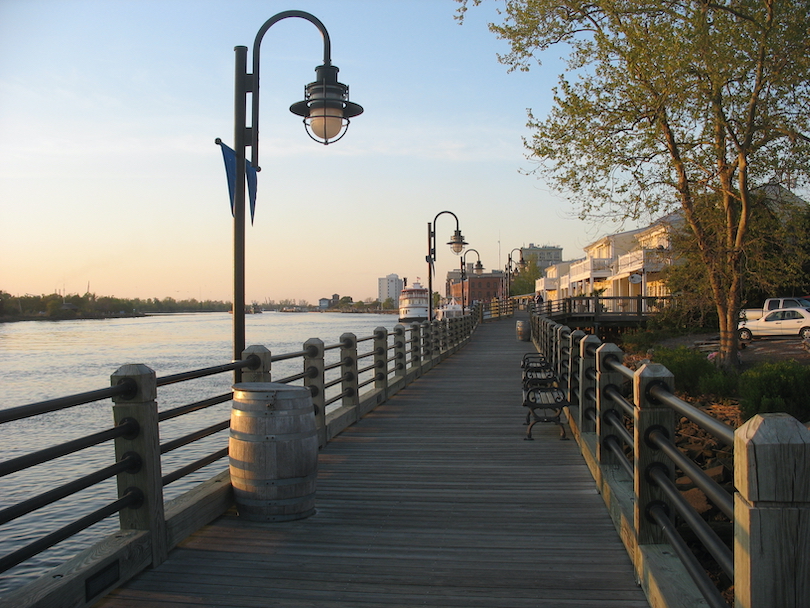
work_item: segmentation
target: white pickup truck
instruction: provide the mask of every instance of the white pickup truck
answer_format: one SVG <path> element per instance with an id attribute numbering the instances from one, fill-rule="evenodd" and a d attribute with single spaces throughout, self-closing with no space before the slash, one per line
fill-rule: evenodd
<path id="1" fill-rule="evenodd" d="M 765 301 L 763 308 L 757 309 L 744 309 L 740 311 L 740 321 L 751 320 L 755 320 L 760 318 L 767 312 L 774 310 L 785 308 L 810 308 L 810 300 L 802 298 L 791 297 L 785 298 L 770 298 Z"/>

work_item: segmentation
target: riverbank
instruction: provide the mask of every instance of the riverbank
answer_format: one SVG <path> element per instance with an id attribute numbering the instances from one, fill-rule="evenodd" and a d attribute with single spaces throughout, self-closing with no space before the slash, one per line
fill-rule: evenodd
<path id="1" fill-rule="evenodd" d="M 26 321 L 52 321 L 50 322 L 63 321 L 96 320 L 130 318 L 139 318 L 147 315 L 144 313 L 118 313 L 110 314 L 88 315 L 56 316 L 49 316 L 43 313 L 36 315 L 10 315 L 0 316 L 0 323 L 8 323 Z M 171 314 L 169 313 L 149 313 L 152 314 Z M 202 312 L 200 311 L 187 311 L 190 312 Z"/>

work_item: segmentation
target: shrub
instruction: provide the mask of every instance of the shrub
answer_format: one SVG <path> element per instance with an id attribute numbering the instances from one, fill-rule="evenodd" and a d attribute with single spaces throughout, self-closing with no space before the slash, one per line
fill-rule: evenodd
<path id="1" fill-rule="evenodd" d="M 737 395 L 739 375 L 735 373 L 728 373 L 713 366 L 714 368 L 713 372 L 704 376 L 699 379 L 699 390 L 702 395 L 711 395 L 723 398 L 729 398 Z"/>
<path id="2" fill-rule="evenodd" d="M 804 422 L 810 421 L 810 369 L 792 360 L 763 364 L 742 373 L 739 382 L 742 418 L 747 419 L 758 413 L 777 412 L 785 412 Z"/>
<path id="3" fill-rule="evenodd" d="M 666 348 L 657 349 L 652 358 L 673 373 L 675 380 L 675 388 L 692 396 L 711 395 L 727 398 L 736 395 L 737 390 L 738 376 L 733 373 L 728 373 L 716 367 L 709 359 L 706 354 L 683 346 L 672 349 Z"/>
<path id="4" fill-rule="evenodd" d="M 623 334 L 621 338 L 621 348 L 627 352 L 644 353 L 651 349 L 663 339 L 671 337 L 673 332 L 666 330 L 658 330 L 642 329 L 635 331 L 628 331 Z"/>

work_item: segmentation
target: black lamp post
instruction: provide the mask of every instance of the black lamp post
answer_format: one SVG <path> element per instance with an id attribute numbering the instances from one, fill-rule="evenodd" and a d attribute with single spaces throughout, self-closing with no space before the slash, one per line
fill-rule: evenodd
<path id="1" fill-rule="evenodd" d="M 478 258 L 473 270 L 474 274 L 480 276 L 483 272 L 483 266 L 480 259 L 480 253 L 475 249 L 471 248 L 466 250 L 461 257 L 461 295 L 462 315 L 464 315 L 465 309 L 465 305 L 464 284 L 466 276 L 466 255 L 471 252 L 475 252 Z"/>
<path id="2" fill-rule="evenodd" d="M 506 266 L 506 279 L 507 283 L 505 300 L 511 296 L 511 278 L 514 266 L 517 266 L 519 272 L 526 269 L 527 265 L 523 257 L 522 248 L 515 248 L 508 254 L 508 262 Z M 519 250 L 520 254 L 520 258 L 518 262 L 513 262 L 512 253 Z"/>
<path id="3" fill-rule="evenodd" d="M 336 141 L 344 135 L 349 124 L 349 119 L 362 113 L 364 108 L 348 100 L 348 86 L 337 81 L 338 68 L 331 64 L 331 44 L 327 30 L 320 20 L 308 13 L 296 9 L 279 13 L 267 20 L 259 30 L 254 41 L 253 54 L 253 74 L 247 73 L 247 46 L 235 46 L 234 147 L 236 159 L 236 176 L 233 194 L 234 240 L 233 355 L 234 360 L 241 359 L 245 344 L 245 203 L 246 147 L 251 146 L 251 164 L 256 171 L 261 170 L 258 162 L 259 122 L 259 78 L 260 46 L 264 35 L 271 26 L 285 18 L 294 17 L 302 18 L 312 23 L 322 33 L 324 44 L 322 65 L 316 67 L 316 81 L 305 86 L 305 99 L 292 105 L 290 111 L 303 117 L 306 131 L 314 140 L 327 145 Z M 247 93 L 252 93 L 252 125 L 247 125 Z M 237 382 L 241 379 L 241 371 L 236 369 L 235 378 Z"/>
<path id="4" fill-rule="evenodd" d="M 456 219 L 456 228 L 451 239 L 447 244 L 451 246 L 453 253 L 457 255 L 461 254 L 467 244 L 464 240 L 459 228 L 459 221 L 456 215 L 449 211 L 442 211 L 435 216 L 432 224 L 428 222 L 428 255 L 425 257 L 428 264 L 428 290 L 429 294 L 428 311 L 428 320 L 432 322 L 433 314 L 432 280 L 434 264 L 436 260 L 436 237 L 434 228 L 438 217 L 444 214 L 450 214 Z"/>

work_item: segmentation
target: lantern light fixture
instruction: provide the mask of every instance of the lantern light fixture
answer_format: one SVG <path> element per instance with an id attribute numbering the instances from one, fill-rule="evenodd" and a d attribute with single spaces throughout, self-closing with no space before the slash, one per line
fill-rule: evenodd
<path id="1" fill-rule="evenodd" d="M 349 101 L 349 87 L 338 81 L 337 77 L 339 70 L 336 66 L 324 64 L 315 68 L 316 80 L 305 87 L 305 99 L 291 105 L 290 112 L 303 117 L 306 131 L 312 139 L 325 145 L 340 140 L 346 132 L 350 123 L 350 119 L 362 113 L 363 109 L 360 105 Z"/>

